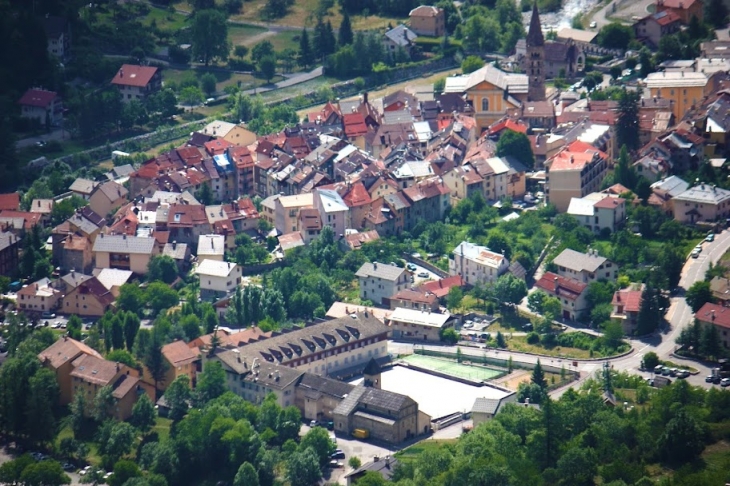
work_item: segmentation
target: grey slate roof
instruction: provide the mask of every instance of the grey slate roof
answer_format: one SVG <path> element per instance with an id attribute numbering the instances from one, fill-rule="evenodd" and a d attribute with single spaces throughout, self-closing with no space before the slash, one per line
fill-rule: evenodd
<path id="1" fill-rule="evenodd" d="M 365 278 L 376 277 L 386 280 L 397 281 L 406 270 L 400 267 L 381 263 L 375 262 L 373 263 L 364 263 L 356 273 L 357 277 Z"/>
<path id="2" fill-rule="evenodd" d="M 482 397 L 477 397 L 472 407 L 472 413 L 484 413 L 492 415 L 496 414 L 501 402 L 501 399 L 493 399 Z"/>
<path id="3" fill-rule="evenodd" d="M 172 243 L 167 243 L 164 247 L 163 251 L 163 255 L 168 256 L 176 260 L 183 260 L 186 258 L 187 250 L 187 244 L 183 243 L 178 243 L 174 242 Z"/>
<path id="4" fill-rule="evenodd" d="M 251 367 L 254 358 L 258 358 L 259 362 L 285 363 L 293 359 L 298 359 L 321 352 L 323 350 L 330 350 L 358 340 L 365 339 L 388 332 L 388 328 L 370 313 L 362 313 L 328 321 L 289 331 L 254 343 L 250 343 L 235 350 L 225 351 L 216 356 L 240 374 L 247 372 L 246 366 Z M 238 356 L 242 358 L 239 363 Z"/>
<path id="5" fill-rule="evenodd" d="M 332 396 L 336 398 L 341 399 L 351 393 L 355 386 L 345 382 L 330 378 L 324 377 L 310 373 L 305 373 L 297 385 L 300 388 L 306 389 L 309 392 L 319 393 Z"/>
<path id="6" fill-rule="evenodd" d="M 13 234 L 9 232 L 0 232 L 0 250 L 3 250 L 14 244 L 18 242 L 18 237 Z"/>
<path id="7" fill-rule="evenodd" d="M 387 38 L 397 45 L 404 47 L 408 46 L 411 43 L 419 36 L 402 24 L 400 24 L 394 28 L 384 34 Z"/>
<path id="8" fill-rule="evenodd" d="M 108 252 L 119 253 L 142 254 L 151 254 L 155 245 L 155 239 L 132 236 L 120 235 L 100 235 L 96 238 L 92 252 Z"/>
<path id="9" fill-rule="evenodd" d="M 584 254 L 571 249 L 565 249 L 553 260 L 556 265 L 580 272 L 583 271 L 594 272 L 608 260 L 602 256 Z"/>

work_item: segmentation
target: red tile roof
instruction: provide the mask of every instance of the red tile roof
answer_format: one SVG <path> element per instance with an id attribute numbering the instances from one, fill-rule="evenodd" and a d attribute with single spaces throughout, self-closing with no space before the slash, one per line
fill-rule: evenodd
<path id="1" fill-rule="evenodd" d="M 254 160 L 250 151 L 247 147 L 239 146 L 229 148 L 229 156 L 232 160 L 238 169 L 252 168 L 254 165 Z"/>
<path id="2" fill-rule="evenodd" d="M 657 3 L 665 8 L 681 9 L 685 9 L 689 10 L 694 4 L 696 0 L 661 0 Z"/>
<path id="3" fill-rule="evenodd" d="M 639 312 L 642 298 L 642 291 L 638 290 L 632 290 L 624 289 L 615 292 L 612 301 L 612 305 L 617 306 L 621 305 L 624 309 L 624 312 Z"/>
<path id="4" fill-rule="evenodd" d="M 182 160 L 189 166 L 193 165 L 197 165 L 201 163 L 203 159 L 203 156 L 198 148 L 193 146 L 189 146 L 187 147 L 182 147 L 177 149 L 177 153 Z"/>
<path id="5" fill-rule="evenodd" d="M 182 366 L 193 362 L 198 359 L 198 355 L 182 340 L 177 340 L 162 347 L 161 352 L 169 363 L 174 367 Z"/>
<path id="6" fill-rule="evenodd" d="M 618 207 L 624 205 L 625 201 L 624 199 L 616 197 L 606 197 L 594 204 L 594 208 L 607 209 L 613 209 Z"/>
<path id="7" fill-rule="evenodd" d="M 350 208 L 362 206 L 368 204 L 372 202 L 370 195 L 361 181 L 358 181 L 351 186 L 349 190 L 343 198 L 343 200 Z"/>
<path id="8" fill-rule="evenodd" d="M 730 308 L 721 306 L 721 305 L 711 303 L 707 303 L 702 306 L 702 308 L 694 315 L 699 321 L 714 324 L 718 326 L 730 329 Z"/>
<path id="9" fill-rule="evenodd" d="M 392 300 L 398 300 L 423 304 L 433 305 L 438 300 L 438 296 L 433 293 L 423 290 L 421 291 L 406 289 L 398 292 L 389 298 Z"/>
<path id="10" fill-rule="evenodd" d="M 577 300 L 583 292 L 587 288 L 586 284 L 574 279 L 561 276 L 551 272 L 547 272 L 536 282 L 535 286 L 554 296 L 560 296 L 570 300 Z"/>
<path id="11" fill-rule="evenodd" d="M 43 108 L 47 108 L 53 101 L 57 97 L 57 93 L 50 91 L 35 89 L 28 89 L 18 102 L 18 104 L 25 106 L 31 106 Z"/>
<path id="12" fill-rule="evenodd" d="M 593 160 L 594 154 L 598 154 L 603 159 L 607 159 L 608 155 L 600 150 L 585 142 L 575 141 L 563 149 L 551 159 L 550 170 L 581 170 Z"/>
<path id="13" fill-rule="evenodd" d="M 446 296 L 451 288 L 455 286 L 462 287 L 465 283 L 461 276 L 457 275 L 436 281 L 427 282 L 421 285 L 419 289 L 432 293 L 438 297 L 441 298 Z"/>
<path id="14" fill-rule="evenodd" d="M 223 154 L 229 147 L 233 147 L 233 144 L 223 139 L 215 139 L 204 144 L 207 153 L 212 156 L 217 155 Z"/>
<path id="15" fill-rule="evenodd" d="M 667 15 L 656 17 L 656 14 L 653 16 L 657 22 L 661 26 L 665 26 L 670 24 L 681 20 L 680 16 L 676 13 L 672 11 L 667 11 Z"/>
<path id="16" fill-rule="evenodd" d="M 350 138 L 361 136 L 366 134 L 368 130 L 364 117 L 361 113 L 357 112 L 356 113 L 346 114 L 343 117 L 343 122 L 345 134 Z"/>
<path id="17" fill-rule="evenodd" d="M 506 119 L 490 127 L 489 132 L 490 134 L 494 134 L 499 132 L 505 129 L 513 130 L 513 131 L 526 134 L 528 127 L 525 125 L 514 121 L 510 119 Z"/>
<path id="18" fill-rule="evenodd" d="M 15 211 L 19 210 L 20 204 L 20 195 L 16 192 L 17 193 L 0 194 L 0 211 L 7 210 Z"/>
<path id="19" fill-rule="evenodd" d="M 146 87 L 159 69 L 155 67 L 124 64 L 116 74 L 112 81 L 112 84 L 119 85 L 141 87 Z"/>

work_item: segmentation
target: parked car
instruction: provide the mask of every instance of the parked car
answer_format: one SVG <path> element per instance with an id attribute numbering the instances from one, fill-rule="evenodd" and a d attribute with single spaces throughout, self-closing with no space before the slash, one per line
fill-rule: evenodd
<path id="1" fill-rule="evenodd" d="M 332 468 L 342 468 L 344 467 L 344 463 L 342 461 L 334 460 L 334 459 L 329 462 L 329 467 Z"/>
<path id="2" fill-rule="evenodd" d="M 417 268 L 416 265 L 412 263 L 408 263 L 406 267 L 409 271 L 414 272 L 418 269 Z"/>
<path id="3" fill-rule="evenodd" d="M 345 457 L 345 452 L 340 449 L 336 449 L 335 452 L 331 454 L 330 458 L 333 459 L 344 459 Z"/>
<path id="4" fill-rule="evenodd" d="M 41 314 L 41 317 L 44 319 L 52 319 L 56 317 L 56 314 L 51 312 L 46 311 Z"/>
<path id="5" fill-rule="evenodd" d="M 592 21 L 589 25 L 590 28 L 593 29 L 597 27 L 597 23 L 596 21 Z"/>
<path id="6" fill-rule="evenodd" d="M 422 271 L 418 273 L 417 276 L 423 278 L 427 278 L 431 275 L 426 271 Z"/>
<path id="7" fill-rule="evenodd" d="M 714 233 L 710 233 L 706 236 L 705 241 L 708 242 L 713 242 L 715 237 Z"/>
<path id="8" fill-rule="evenodd" d="M 705 382 L 708 383 L 712 383 L 714 378 L 714 376 L 712 375 L 707 375 L 705 378 Z"/>
<path id="9" fill-rule="evenodd" d="M 62 466 L 63 470 L 69 472 L 73 471 L 76 469 L 74 465 L 70 463 L 64 463 Z"/>
<path id="10" fill-rule="evenodd" d="M 730 386 L 730 378 L 724 378 L 720 381 L 720 385 L 723 387 L 727 387 Z"/>
<path id="11" fill-rule="evenodd" d="M 318 426 L 321 424 L 316 420 L 311 420 L 309 424 L 309 426 L 313 428 Z"/>

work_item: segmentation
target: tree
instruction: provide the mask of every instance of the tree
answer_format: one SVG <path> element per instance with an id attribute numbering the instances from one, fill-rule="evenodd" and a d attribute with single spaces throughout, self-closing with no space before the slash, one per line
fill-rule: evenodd
<path id="1" fill-rule="evenodd" d="M 617 349 L 621 344 L 623 336 L 623 330 L 620 323 L 613 321 L 611 321 L 605 326 L 604 331 L 603 340 L 608 348 L 613 349 Z"/>
<path id="2" fill-rule="evenodd" d="M 148 100 L 148 110 L 151 112 L 158 112 L 163 118 L 167 118 L 177 113 L 178 112 L 177 103 L 177 99 L 173 90 L 169 88 L 165 88 L 149 97 Z"/>
<path id="3" fill-rule="evenodd" d="M 147 394 L 142 394 L 133 407 L 132 414 L 130 421 L 141 433 L 145 434 L 155 425 L 156 415 L 154 405 Z"/>
<path id="4" fill-rule="evenodd" d="M 637 175 L 631 164 L 629 157 L 628 150 L 626 145 L 622 145 L 618 159 L 614 169 L 614 183 L 621 184 L 631 190 L 635 189 L 637 181 Z"/>
<path id="5" fill-rule="evenodd" d="M 240 59 L 241 61 L 246 57 L 249 52 L 249 48 L 247 46 L 243 45 L 236 45 L 234 48 L 234 55 Z"/>
<path id="6" fill-rule="evenodd" d="M 536 385 L 538 385 L 541 389 L 545 390 L 548 384 L 546 379 L 539 359 L 538 359 L 533 371 L 531 378 L 531 382 Z"/>
<path id="7" fill-rule="evenodd" d="M 716 29 L 723 28 L 726 24 L 728 13 L 728 8 L 722 0 L 709 0 L 705 5 L 705 13 L 704 17 L 705 21 L 709 23 Z"/>
<path id="8" fill-rule="evenodd" d="M 203 205 L 209 205 L 213 204 L 215 197 L 211 187 L 209 183 L 203 183 L 198 191 L 195 192 L 195 198 Z"/>
<path id="9" fill-rule="evenodd" d="M 231 15 L 239 13 L 243 7 L 243 0 L 224 0 L 224 6 L 227 12 Z"/>
<path id="10" fill-rule="evenodd" d="M 348 45 L 353 43 L 354 38 L 349 15 L 346 10 L 343 13 L 343 18 L 339 28 L 338 35 L 338 42 L 339 46 L 343 46 Z"/>
<path id="11" fill-rule="evenodd" d="M 713 294 L 710 286 L 710 282 L 706 281 L 698 281 L 693 284 L 686 290 L 685 299 L 687 303 L 692 309 L 693 312 L 697 313 L 705 303 L 712 302 L 713 298 Z"/>
<path id="12" fill-rule="evenodd" d="M 259 69 L 267 83 L 275 76 L 276 72 L 276 57 L 273 55 L 267 55 L 261 59 L 258 63 Z"/>
<path id="13" fill-rule="evenodd" d="M 459 339 L 459 334 L 452 328 L 445 328 L 440 331 L 440 338 L 442 341 L 452 345 L 457 343 Z"/>
<path id="14" fill-rule="evenodd" d="M 85 408 L 86 404 L 84 395 L 80 393 L 75 393 L 73 399 L 70 405 L 70 420 L 71 428 L 74 434 L 74 437 L 78 439 L 81 436 L 85 422 Z"/>
<path id="15" fill-rule="evenodd" d="M 307 448 L 302 450 L 292 453 L 287 462 L 287 477 L 291 486 L 309 486 L 317 484 L 322 475 L 320 464 L 317 454 L 312 448 Z"/>
<path id="16" fill-rule="evenodd" d="M 287 14 L 290 3 L 291 4 L 289 0 L 266 0 L 266 4 L 262 10 L 262 17 L 266 20 L 270 21 L 279 18 L 283 17 Z"/>
<path id="17" fill-rule="evenodd" d="M 657 442 L 657 449 L 666 461 L 675 464 L 679 464 L 691 461 L 700 455 L 705 447 L 703 439 L 705 433 L 704 428 L 697 420 L 684 409 L 680 409 L 672 419 L 667 424 Z"/>
<path id="18" fill-rule="evenodd" d="M 217 79 L 215 75 L 211 73 L 206 73 L 201 76 L 200 81 L 201 79 L 201 85 L 203 90 L 207 96 L 211 96 L 215 93 L 216 89 Z"/>
<path id="19" fill-rule="evenodd" d="M 180 321 L 179 324 L 185 334 L 186 341 L 191 341 L 195 339 L 201 335 L 200 323 L 200 319 L 194 314 L 184 316 Z"/>
<path id="20" fill-rule="evenodd" d="M 204 404 L 220 396 L 227 390 L 225 373 L 219 361 L 209 361 L 205 363 L 203 373 L 200 375 L 196 389 L 197 400 L 199 404 Z"/>
<path id="21" fill-rule="evenodd" d="M 130 312 L 125 312 L 123 318 L 123 328 L 124 338 L 127 350 L 132 351 L 133 347 L 136 337 L 141 325 L 141 322 L 137 314 Z"/>
<path id="22" fill-rule="evenodd" d="M 543 310 L 543 302 L 548 296 L 546 293 L 540 290 L 537 290 L 529 294 L 528 299 L 528 309 L 535 313 L 542 314 Z"/>
<path id="23" fill-rule="evenodd" d="M 248 462 L 243 462 L 245 463 L 241 464 L 236 474 L 233 482 L 233 486 L 259 486 L 259 481 L 258 474 L 256 470 L 252 464 Z"/>
<path id="24" fill-rule="evenodd" d="M 180 375 L 167 387 L 164 396 L 169 408 L 169 418 L 175 421 L 181 420 L 187 413 L 189 409 L 189 403 L 191 399 L 191 392 L 189 382 L 189 378 L 185 375 Z"/>
<path id="25" fill-rule="evenodd" d="M 189 86 L 182 89 L 180 93 L 180 99 L 181 103 L 190 107 L 196 106 L 202 103 L 204 99 L 203 92 L 197 87 L 193 86 Z"/>
<path id="26" fill-rule="evenodd" d="M 161 335 L 161 332 L 156 329 L 152 332 L 150 341 L 147 345 L 143 357 L 143 362 L 154 381 L 155 392 L 157 392 L 159 382 L 163 380 L 169 366 L 161 350 L 164 341 Z"/>
<path id="27" fill-rule="evenodd" d="M 661 291 L 651 285 L 647 285 L 642 293 L 642 297 L 640 309 L 637 318 L 637 335 L 645 335 L 654 332 L 658 327 L 662 320 L 667 307 L 665 302 L 666 298 L 661 295 Z"/>
<path id="28" fill-rule="evenodd" d="M 117 314 L 113 316 L 110 322 L 111 339 L 112 347 L 116 350 L 120 350 L 124 349 L 125 345 L 125 341 L 124 326 L 123 318 L 121 314 Z M 105 329 L 105 333 L 108 331 Z"/>
<path id="29" fill-rule="evenodd" d="M 503 349 L 507 347 L 506 342 L 504 338 L 504 335 L 500 332 L 502 331 L 498 331 L 495 340 L 496 338 L 496 344 L 498 348 L 502 348 Z"/>
<path id="30" fill-rule="evenodd" d="M 534 157 L 529 140 L 525 134 L 508 129 L 504 131 L 497 142 L 496 153 L 498 157 L 512 156 L 529 169 L 534 166 Z"/>
<path id="31" fill-rule="evenodd" d="M 465 58 L 462 62 L 461 67 L 463 74 L 469 74 L 479 69 L 484 66 L 484 61 L 478 56 L 471 55 Z"/>
<path id="32" fill-rule="evenodd" d="M 527 296 L 527 288 L 524 280 L 518 278 L 511 274 L 510 272 L 499 277 L 495 283 L 494 288 L 494 292 L 497 299 L 504 304 L 509 304 L 516 305 L 520 303 L 525 296 Z"/>
<path id="33" fill-rule="evenodd" d="M 626 50 L 629 44 L 634 37 L 634 33 L 631 26 L 624 25 L 618 22 L 612 22 L 602 27 L 597 37 L 597 43 L 602 47 L 612 49 Z"/>
<path id="34" fill-rule="evenodd" d="M 228 42 L 228 34 L 226 17 L 221 11 L 212 9 L 197 11 L 194 15 L 190 33 L 192 42 L 192 51 L 196 59 L 200 59 L 207 67 L 211 61 L 217 58 L 222 59 L 226 59 L 230 50 Z"/>
<path id="35" fill-rule="evenodd" d="M 152 309 L 154 315 L 158 314 L 162 311 L 170 308 L 179 304 L 180 299 L 178 293 L 167 285 L 161 282 L 153 282 L 149 284 L 145 293 L 149 305 Z"/>
<path id="36" fill-rule="evenodd" d="M 22 472 L 20 476 L 20 483 L 27 486 L 58 486 L 71 483 L 71 479 L 65 474 L 60 464 L 56 461 L 43 461 L 27 466 Z"/>
<path id="37" fill-rule="evenodd" d="M 456 286 L 452 286 L 449 290 L 447 297 L 447 306 L 449 310 L 453 311 L 459 308 L 460 305 L 463 298 L 463 293 L 460 287 Z"/>
<path id="38" fill-rule="evenodd" d="M 715 325 L 702 325 L 699 347 L 700 354 L 711 359 L 717 358 L 721 354 L 720 338 L 718 330 Z"/>
<path id="39" fill-rule="evenodd" d="M 251 54 L 251 58 L 254 64 L 258 65 L 264 57 L 269 56 L 275 56 L 274 48 L 272 43 L 267 40 L 265 40 L 256 44 L 252 49 Z"/>
<path id="40" fill-rule="evenodd" d="M 41 444 L 52 440 L 55 436 L 56 426 L 55 406 L 59 396 L 59 387 L 53 372 L 47 369 L 43 368 L 36 371 L 31 377 L 28 383 L 27 401 L 25 406 L 26 426 L 26 432 L 28 439 L 34 443 Z"/>
<path id="41" fill-rule="evenodd" d="M 119 422 L 112 425 L 108 438 L 102 448 L 104 454 L 109 457 L 112 463 L 116 463 L 119 459 L 130 451 L 135 440 L 136 436 L 135 430 L 133 426 L 125 422 Z"/>
<path id="42" fill-rule="evenodd" d="M 141 476 L 141 472 L 138 466 L 134 462 L 127 460 L 119 460 L 114 465 L 113 474 L 109 479 L 109 486 L 123 486 L 129 479 L 136 478 Z"/>
<path id="43" fill-rule="evenodd" d="M 653 371 L 656 366 L 660 364 L 660 361 L 658 356 L 655 352 L 652 351 L 645 353 L 642 359 L 642 368 L 645 370 Z"/>
<path id="44" fill-rule="evenodd" d="M 104 421 L 112 415 L 113 410 L 115 403 L 115 399 L 113 396 L 113 388 L 108 385 L 99 389 L 94 398 L 93 405 L 93 418 L 100 423 Z"/>
<path id="45" fill-rule="evenodd" d="M 67 333 L 70 338 L 77 340 L 81 340 L 82 336 L 81 337 L 82 322 L 79 316 L 75 314 L 71 315 L 67 322 Z"/>
<path id="46" fill-rule="evenodd" d="M 118 309 L 135 313 L 139 315 L 142 311 L 144 306 L 144 292 L 138 285 L 132 284 L 123 284 L 120 288 L 120 294 L 116 301 Z"/>
<path id="47" fill-rule="evenodd" d="M 327 430 L 322 427 L 314 427 L 308 431 L 300 441 L 299 450 L 303 452 L 309 449 L 313 450 L 317 456 L 320 464 L 324 465 L 328 463 L 332 454 L 335 451 L 336 447 L 334 443 L 331 439 Z"/>
<path id="48" fill-rule="evenodd" d="M 354 470 L 358 469 L 360 468 L 362 464 L 360 458 L 356 456 L 351 456 L 348 461 L 348 465 Z"/>
<path id="49" fill-rule="evenodd" d="M 568 450 L 557 462 L 557 473 L 562 480 L 562 484 L 566 484 L 578 486 L 585 485 L 593 485 L 595 476 L 598 468 L 597 463 L 598 461 L 595 452 L 592 448 L 579 448 L 575 447 Z"/>
<path id="50" fill-rule="evenodd" d="M 621 92 L 618 107 L 618 115 L 616 127 L 617 133 L 617 141 L 620 147 L 626 146 L 630 151 L 639 147 L 639 133 L 638 126 L 640 93 L 636 91 L 629 91 L 625 89 Z"/>
<path id="51" fill-rule="evenodd" d="M 312 51 L 312 47 L 310 42 L 308 33 L 306 29 L 302 29 L 300 37 L 298 53 L 298 64 L 301 66 L 306 68 L 313 64 L 314 60 L 314 56 Z"/>

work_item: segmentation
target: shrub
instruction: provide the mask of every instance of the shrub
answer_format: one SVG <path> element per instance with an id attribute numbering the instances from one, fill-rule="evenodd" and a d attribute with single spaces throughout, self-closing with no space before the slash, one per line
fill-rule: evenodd
<path id="1" fill-rule="evenodd" d="M 527 335 L 526 340 L 528 344 L 538 344 L 540 341 L 540 337 L 536 332 L 532 332 Z"/>

